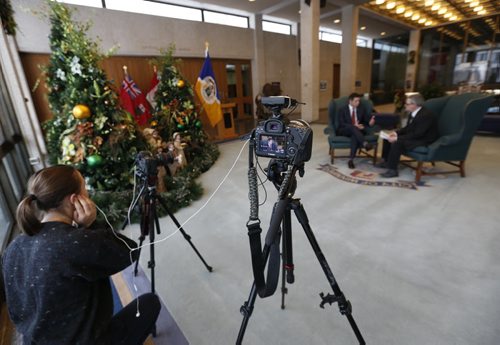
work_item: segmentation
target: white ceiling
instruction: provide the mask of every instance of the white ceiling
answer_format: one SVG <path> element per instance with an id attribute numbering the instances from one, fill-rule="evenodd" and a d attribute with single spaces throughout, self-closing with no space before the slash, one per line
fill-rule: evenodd
<path id="1" fill-rule="evenodd" d="M 261 14 L 266 18 L 287 23 L 296 23 L 300 21 L 300 2 L 306 0 L 256 0 L 251 2 L 247 0 L 208 0 L 202 1 L 180 0 L 155 0 L 162 2 L 206 9 L 224 12 L 247 15 L 252 14 Z M 360 7 L 359 27 L 365 26 L 366 29 L 358 32 L 359 35 L 373 39 L 382 37 L 380 33 L 385 32 L 386 36 L 392 36 L 407 32 L 413 28 L 408 25 L 380 15 L 367 9 Z M 326 0 L 326 6 L 320 10 L 320 26 L 326 28 L 337 30 L 341 30 L 341 23 L 335 24 L 333 19 L 341 19 L 341 7 L 352 4 L 361 5 L 369 1 L 365 0 L 356 0 L 352 1 L 338 0 Z"/>

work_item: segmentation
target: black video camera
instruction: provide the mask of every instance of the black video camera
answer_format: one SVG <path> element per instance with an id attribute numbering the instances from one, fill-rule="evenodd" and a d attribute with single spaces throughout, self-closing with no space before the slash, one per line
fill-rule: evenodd
<path id="1" fill-rule="evenodd" d="M 263 105 L 273 109 L 273 117 L 260 123 L 255 130 L 255 151 L 257 156 L 267 157 L 285 160 L 295 165 L 299 165 L 304 162 L 308 161 L 311 157 L 312 149 L 312 131 L 308 123 L 302 120 L 292 120 L 290 121 L 282 119 L 281 109 L 295 106 L 298 102 L 289 97 L 281 96 L 275 96 L 273 97 L 263 97 L 261 101 Z"/>
<path id="2" fill-rule="evenodd" d="M 157 176 L 159 166 L 165 166 L 168 164 L 172 163 L 165 154 L 157 154 L 155 157 L 150 151 L 142 151 L 137 154 L 135 161 L 136 169 L 136 175 L 143 180 L 147 180 L 150 185 L 155 185 Z"/>

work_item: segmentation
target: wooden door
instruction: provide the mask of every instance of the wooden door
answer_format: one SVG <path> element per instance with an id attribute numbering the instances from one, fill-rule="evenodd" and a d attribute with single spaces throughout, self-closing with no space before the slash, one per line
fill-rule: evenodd
<path id="1" fill-rule="evenodd" d="M 334 64 L 333 67 L 332 96 L 335 99 L 340 97 L 340 64 Z"/>

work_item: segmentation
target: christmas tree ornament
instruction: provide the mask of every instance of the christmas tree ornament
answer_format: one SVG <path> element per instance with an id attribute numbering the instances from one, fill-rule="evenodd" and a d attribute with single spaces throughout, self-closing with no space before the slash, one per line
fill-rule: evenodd
<path id="1" fill-rule="evenodd" d="M 198 120 L 195 122 L 195 126 L 198 128 L 201 128 L 202 126 L 202 124 L 200 120 Z"/>
<path id="2" fill-rule="evenodd" d="M 87 106 L 82 104 L 79 104 L 75 106 L 72 111 L 73 115 L 76 119 L 85 119 L 89 117 L 90 117 L 91 114 L 90 110 Z"/>
<path id="3" fill-rule="evenodd" d="M 178 88 L 182 88 L 186 85 L 185 84 L 184 80 L 180 79 L 179 81 L 178 79 L 177 86 Z"/>
<path id="4" fill-rule="evenodd" d="M 94 168 L 98 167 L 102 165 L 104 161 L 103 157 L 97 154 L 95 154 L 88 157 L 87 158 L 87 163 L 89 167 Z"/>

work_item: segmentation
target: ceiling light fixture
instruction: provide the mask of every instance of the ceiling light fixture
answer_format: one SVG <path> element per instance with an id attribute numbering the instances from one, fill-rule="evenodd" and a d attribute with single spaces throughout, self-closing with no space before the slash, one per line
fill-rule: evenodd
<path id="1" fill-rule="evenodd" d="M 380 5 L 386 2 L 384 1 L 386 0 L 376 0 L 375 3 L 376 5 Z"/>
<path id="2" fill-rule="evenodd" d="M 442 7 L 443 8 L 439 9 L 438 13 L 439 15 L 443 15 L 443 14 L 447 13 L 448 10 L 446 9 L 448 8 Z"/>
<path id="3" fill-rule="evenodd" d="M 448 13 L 444 14 L 444 18 L 448 18 L 452 16 L 452 13 L 450 12 L 446 12 Z"/>
<path id="4" fill-rule="evenodd" d="M 468 5 L 471 7 L 475 7 L 479 5 L 479 2 L 477 1 L 473 1 Z"/>
<path id="5" fill-rule="evenodd" d="M 422 24 L 427 21 L 426 20 L 425 18 L 420 18 L 418 21 L 419 24 Z"/>
<path id="6" fill-rule="evenodd" d="M 431 8 L 432 11 L 436 11 L 440 9 L 441 5 L 439 3 L 435 3 L 437 4 L 434 4 Z"/>
<path id="7" fill-rule="evenodd" d="M 426 0 L 425 2 L 425 6 L 432 6 L 434 4 L 434 0 Z"/>
<path id="8" fill-rule="evenodd" d="M 402 14 L 405 10 L 405 7 L 403 6 L 398 6 L 396 9 L 396 13 L 398 14 Z"/>
<path id="9" fill-rule="evenodd" d="M 417 13 L 416 13 L 410 18 L 414 21 L 417 21 L 420 17 L 421 16 Z"/>
<path id="10" fill-rule="evenodd" d="M 457 16 L 455 15 L 454 15 L 448 19 L 451 21 L 453 21 L 457 20 Z"/>
<path id="11" fill-rule="evenodd" d="M 396 2 L 392 1 L 390 2 L 388 2 L 386 6 L 386 8 L 390 10 L 391 9 L 392 9 L 396 6 Z"/>
<path id="12" fill-rule="evenodd" d="M 381 32 L 380 34 L 381 36 L 385 36 L 386 34 L 386 32 Z"/>
<path id="13" fill-rule="evenodd" d="M 366 26 L 362 26 L 361 28 L 360 26 L 360 30 L 362 30 L 362 31 L 366 29 Z"/>
<path id="14" fill-rule="evenodd" d="M 482 15 L 486 14 L 486 10 L 482 10 L 477 13 L 478 15 Z"/>
<path id="15" fill-rule="evenodd" d="M 404 13 L 404 17 L 408 18 L 412 16 L 413 15 L 413 11 L 409 10 Z"/>
<path id="16" fill-rule="evenodd" d="M 482 10 L 483 10 L 483 6 L 478 6 L 473 9 L 474 12 L 478 12 Z"/>
<path id="17" fill-rule="evenodd" d="M 340 19 L 336 19 L 335 18 L 334 23 L 340 23 L 341 20 Z"/>

